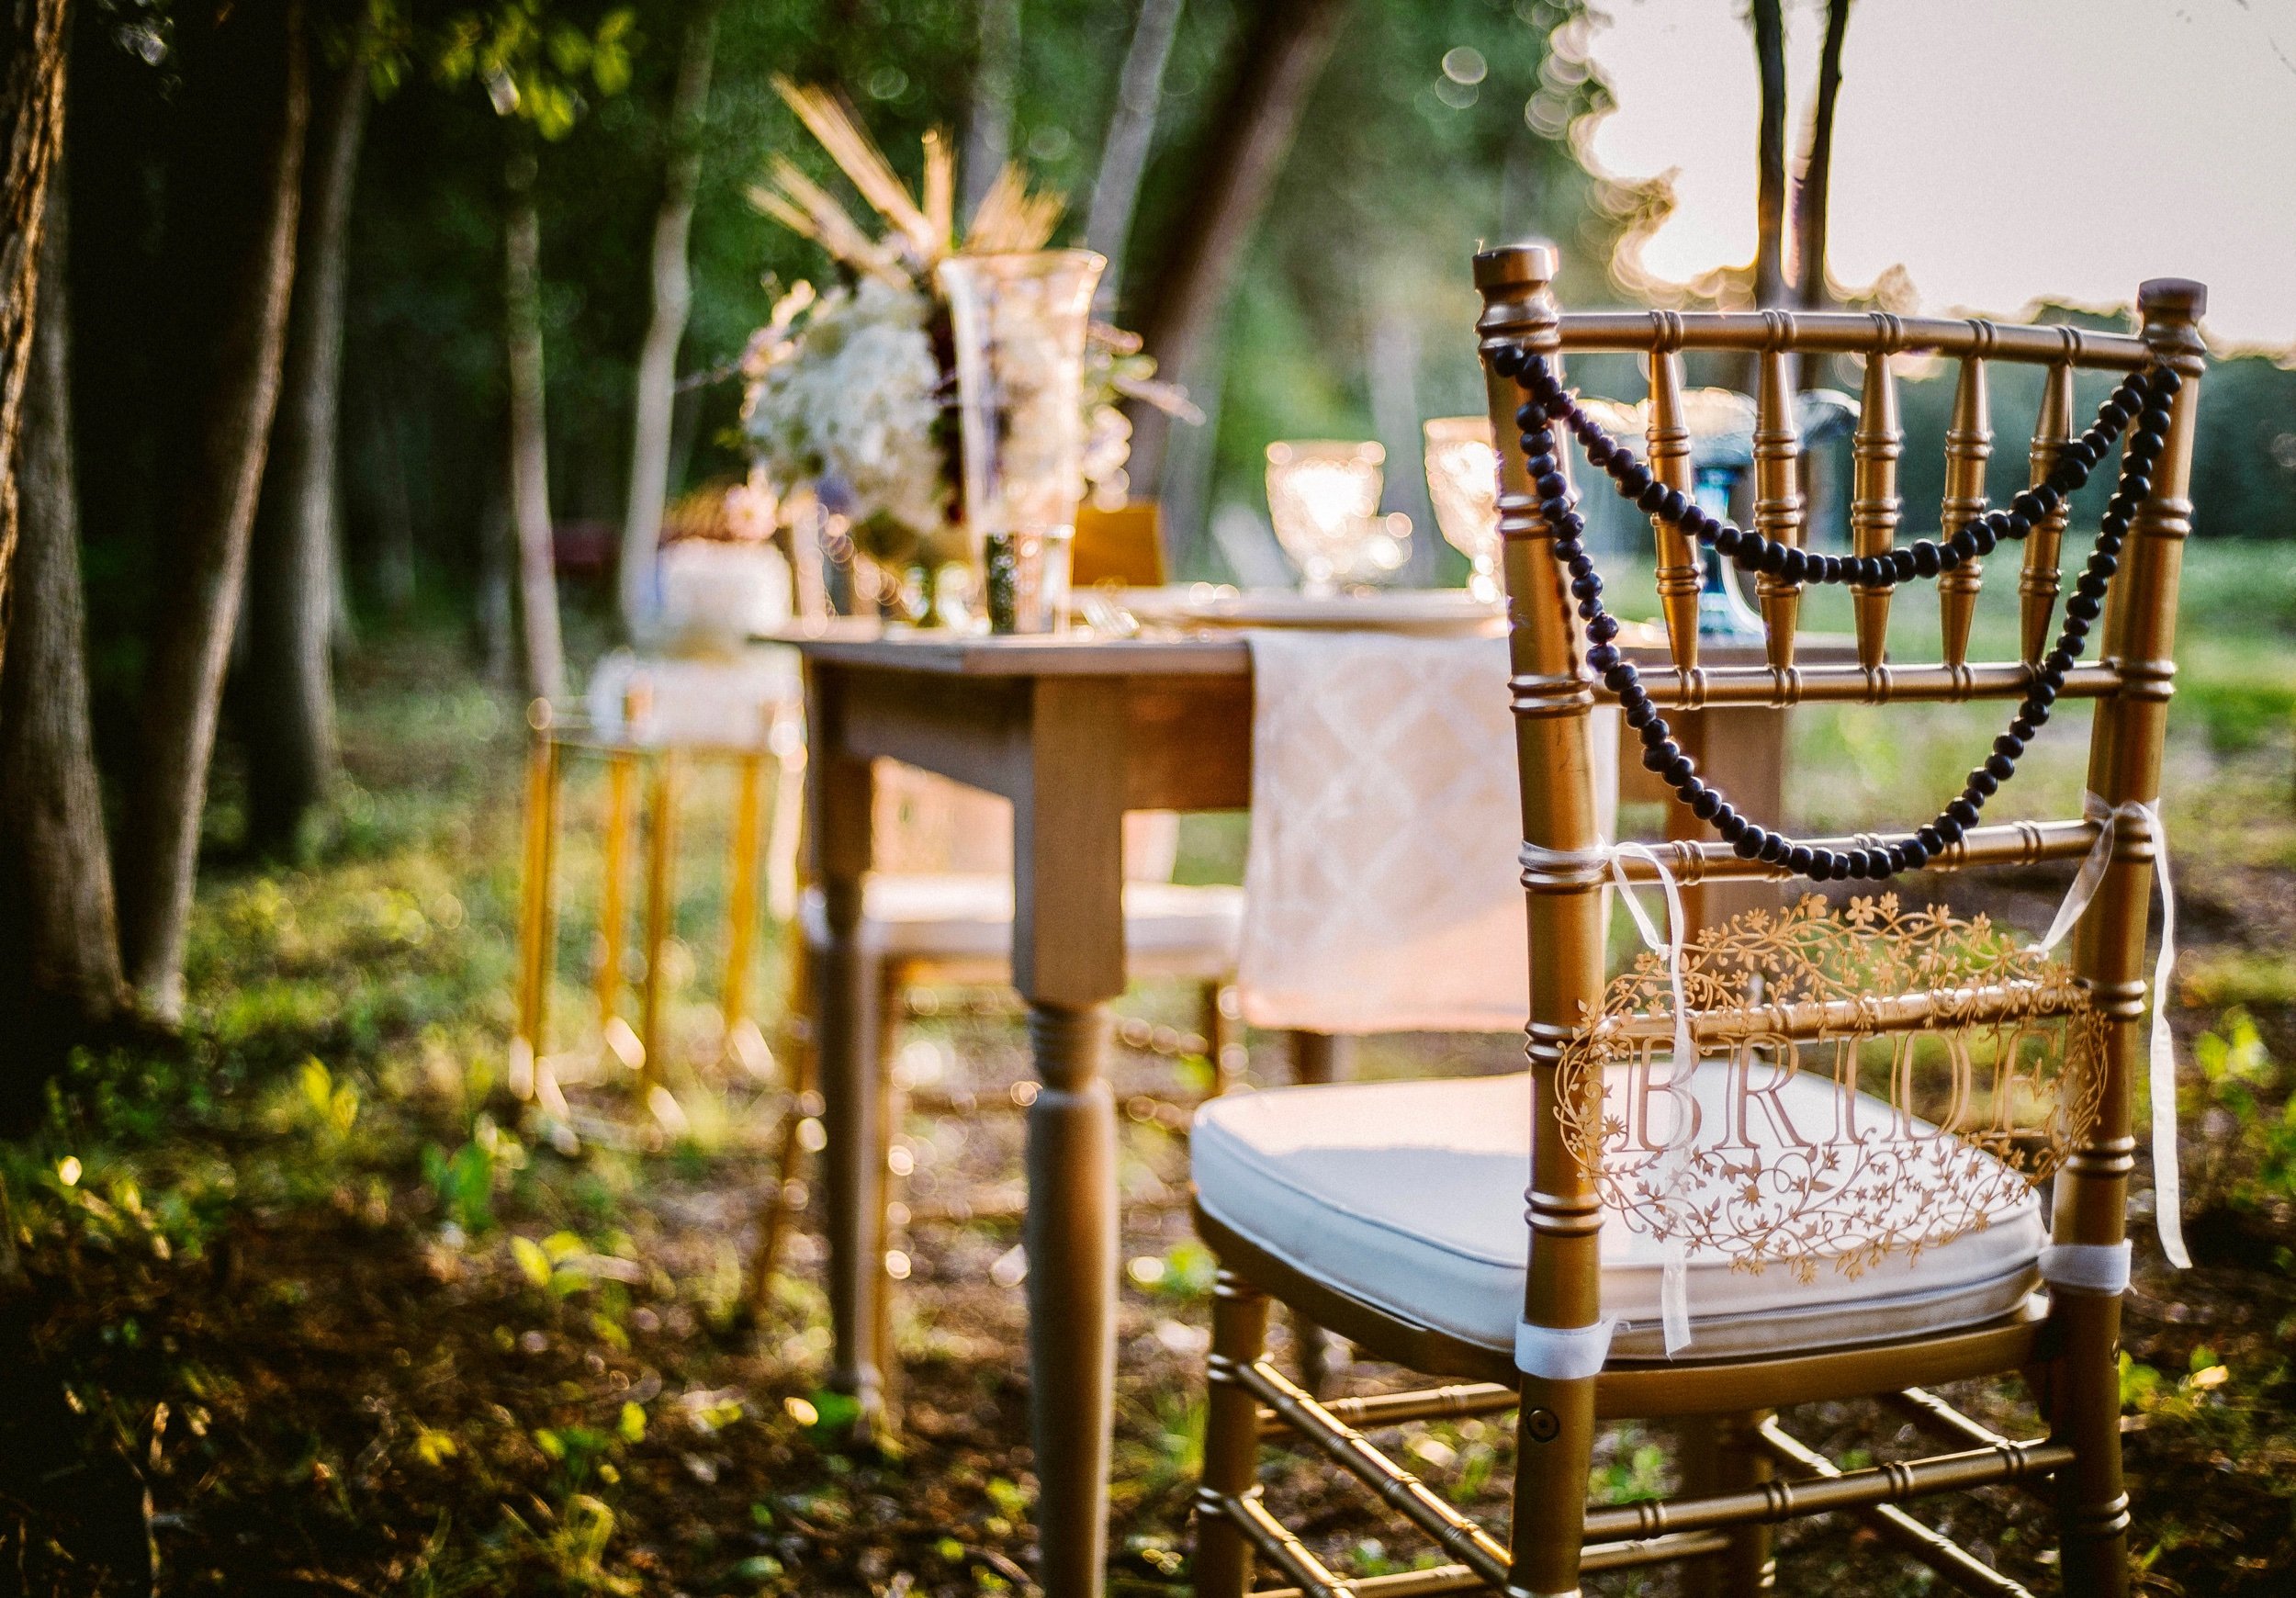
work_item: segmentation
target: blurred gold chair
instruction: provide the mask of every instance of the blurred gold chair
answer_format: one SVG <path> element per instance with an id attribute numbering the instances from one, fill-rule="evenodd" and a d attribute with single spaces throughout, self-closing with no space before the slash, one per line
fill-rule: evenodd
<path id="1" fill-rule="evenodd" d="M 1161 504 L 1154 501 L 1133 501 L 1118 507 L 1100 507 L 1087 501 L 1077 508 L 1072 562 L 1072 583 L 1079 591 L 1108 583 L 1120 587 L 1158 587 L 1166 581 L 1166 566 L 1163 548 Z"/>
<path id="2" fill-rule="evenodd" d="M 1527 1076 L 1284 1089 L 1214 1101 L 1199 1113 L 1192 1152 L 1199 1229 L 1221 1257 L 1193 1581 L 1204 1598 L 1237 1598 L 1262 1559 L 1298 1593 L 1361 1598 L 1475 1591 L 1568 1598 L 1588 1572 L 1689 1560 L 1690 1592 L 1753 1594 L 1774 1583 L 1769 1527 L 1799 1515 L 1845 1511 L 1965 1592 L 2026 1592 L 1899 1508 L 1901 1501 L 1998 1483 L 2054 1484 L 2065 1591 L 2121 1598 L 2129 1581 L 2116 1368 L 2151 878 L 2163 853 L 2156 810 L 2201 350 L 2199 285 L 2155 280 L 2141 290 L 2139 335 L 1840 313 L 1558 313 L 1551 247 L 1526 243 L 1476 258 L 1491 409 L 1497 434 L 1531 941 Z M 1762 831 L 1606 850 L 1595 831 L 1588 717 L 1601 696 L 1636 707 L 2026 700 L 1997 756 L 1930 829 L 1791 843 Z M 1701 667 L 1697 658 L 1698 555 L 1684 529 L 1681 351 L 1750 350 L 1760 365 L 1754 531 L 1723 548 L 1799 548 L 1790 356 L 1865 355 L 1852 568 L 1770 555 L 1759 584 L 1768 664 Z M 1601 652 L 1599 585 L 1564 572 L 1547 504 L 1568 487 L 1568 453 L 1527 465 L 1516 372 L 1579 350 L 1647 354 L 1653 388 L 1645 472 L 1621 457 L 1625 484 L 1653 516 L 1673 669 L 1634 674 Z M 2067 964 L 1987 925 L 1923 909 L 1931 881 L 1744 917 L 1650 952 L 1606 985 L 1599 924 L 1611 884 L 1875 875 L 2088 861 L 2050 940 L 2072 928 Z M 1944 559 L 1927 539 L 1896 555 L 1898 415 L 1888 354 L 1923 349 L 1959 361 L 1941 540 L 1986 514 L 1989 361 L 2046 367 L 2029 491 Z M 1403 1574 L 1345 1579 L 1270 1512 L 1255 1478 L 1267 1436 L 1347 1471 L 1432 1540 L 1448 1563 Z M 1517 1411 L 1512 1527 L 1503 1541 L 1381 1453 L 1363 1434 L 1410 1420 Z M 2114 432 L 2072 440 L 2075 370 L 2126 374 L 2125 548 L 2099 547 L 2050 639 L 2068 488 Z M 1317 1402 L 1263 1357 L 1269 1294 L 1389 1359 L 1450 1382 L 1434 1390 Z M 1976 811 L 2058 698 L 2096 702 L 2082 819 L 1984 826 Z M 1954 1451 L 1846 1469 L 1795 1439 L 1775 1412 L 1787 1405 L 1872 1395 Z M 1683 1438 L 1680 1497 L 1606 1507 L 1584 1502 L 1598 1422 L 1672 1418 Z M 2020 660 L 1966 659 L 1982 552 L 2026 531 Z M 1862 661 L 1796 666 L 1797 575 L 1853 582 Z M 2022 1371 L 2047 1435 L 2013 1441 L 1950 1408 L 1930 1385 Z M 1906 666 L 1885 657 L 1893 587 L 1942 570 L 1943 660 Z M 2164 1242 L 2176 1258 L 2172 1138 L 2155 1122 Z M 1686 799 L 1701 787 L 1660 726 L 1644 740 Z M 2093 620 L 2099 656 L 2077 659 Z M 2048 1217 L 2034 1187 L 2054 1176 Z"/>
<path id="3" fill-rule="evenodd" d="M 658 723 L 647 667 L 641 665 L 602 717 L 593 706 L 560 708 L 541 698 L 531 703 L 514 1024 L 509 1053 L 509 1086 L 516 1097 L 536 1099 L 562 1120 L 568 1112 L 559 1080 L 563 1066 L 607 1063 L 628 1071 L 638 1095 L 658 1112 L 677 1113 L 656 1097 L 666 1090 L 668 1009 L 666 951 L 672 937 L 680 837 L 679 808 L 697 767 L 730 767 L 735 775 L 726 883 L 725 960 L 718 1000 L 720 1054 L 754 1075 L 770 1070 L 771 1052 L 755 1018 L 753 975 L 762 911 L 785 923 L 793 916 L 797 895 L 797 847 L 804 751 L 794 673 L 785 692 L 760 692 L 753 713 L 696 735 Z M 574 760 L 597 760 L 605 768 L 599 917 L 593 980 L 598 1030 L 595 1055 L 554 1053 L 548 1048 L 549 1007 L 557 943 L 558 872 L 566 774 Z M 638 1011 L 635 1029 L 624 1013 L 633 906 L 629 878 L 643 835 L 643 898 L 638 909 Z"/>

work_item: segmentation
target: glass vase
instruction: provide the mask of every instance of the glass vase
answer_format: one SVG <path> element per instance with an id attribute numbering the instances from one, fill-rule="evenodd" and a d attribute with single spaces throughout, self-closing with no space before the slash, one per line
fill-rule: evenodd
<path id="1" fill-rule="evenodd" d="M 1074 516 L 1083 494 L 1083 366 L 1090 304 L 1106 259 L 1089 251 L 1052 251 L 1030 253 L 958 255 L 941 263 L 939 280 L 951 307 L 956 358 L 965 518 L 983 569 L 992 633 L 1049 633 L 1067 627 Z"/>

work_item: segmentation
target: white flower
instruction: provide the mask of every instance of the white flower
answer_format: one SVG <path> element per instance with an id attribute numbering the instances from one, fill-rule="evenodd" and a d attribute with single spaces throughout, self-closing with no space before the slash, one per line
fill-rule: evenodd
<path id="1" fill-rule="evenodd" d="M 753 377 L 744 421 L 771 475 L 784 482 L 834 476 L 850 491 L 856 521 L 882 514 L 921 535 L 938 527 L 944 518 L 948 490 L 933 430 L 942 410 L 939 372 L 926 328 L 931 304 L 923 293 L 871 277 L 853 289 L 834 289 L 760 334 L 744 364 Z"/>

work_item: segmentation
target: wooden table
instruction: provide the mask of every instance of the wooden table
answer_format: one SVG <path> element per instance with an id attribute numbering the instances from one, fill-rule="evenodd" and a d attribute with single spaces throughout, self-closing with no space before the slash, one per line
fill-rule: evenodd
<path id="1" fill-rule="evenodd" d="M 829 1294 L 835 1339 L 834 1383 L 857 1394 L 868 1414 L 883 1403 L 882 1265 L 872 1245 L 883 1210 L 876 995 L 863 992 L 856 935 L 871 858 L 872 759 L 895 759 L 1007 797 L 1014 805 L 1014 983 L 1026 1004 L 1039 1092 L 1027 1111 L 1027 1291 L 1041 1584 L 1051 1598 L 1086 1598 L 1102 1591 L 1115 1374 L 1115 1314 L 1119 1269 L 1116 1110 L 1104 1068 L 1110 1030 L 1108 1003 L 1125 990 L 1120 824 L 1126 810 L 1231 810 L 1249 805 L 1253 691 L 1248 645 L 1235 633 L 1157 640 L 873 635 L 861 624 L 834 624 L 819 636 L 788 635 L 806 661 L 813 875 L 826 900 L 828 943 L 816 969 L 820 1080 L 830 1132 L 825 1163 Z M 1678 716 L 1705 771 L 1764 817 L 1779 814 L 1784 717 L 1758 710 Z M 1760 657 L 1707 648 L 1712 663 Z M 1803 653 L 1815 659 L 1827 645 L 1811 639 Z"/>

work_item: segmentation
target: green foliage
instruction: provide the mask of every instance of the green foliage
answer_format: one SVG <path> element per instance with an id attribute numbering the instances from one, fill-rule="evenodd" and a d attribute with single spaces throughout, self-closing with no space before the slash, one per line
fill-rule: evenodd
<path id="1" fill-rule="evenodd" d="M 2202 1134 L 2191 1189 L 2191 1202 L 2200 1209 L 2221 1206 L 2249 1213 L 2270 1212 L 2296 1202 L 2296 1097 L 2246 1010 L 2234 1009 L 2223 1016 L 2216 1029 L 2197 1039 L 2192 1051 L 2200 1079 L 2181 1091 L 2181 1114 L 2196 1120 Z"/>
<path id="2" fill-rule="evenodd" d="M 436 1144 L 426 1144 L 421 1156 L 424 1179 L 435 1195 L 444 1219 L 466 1235 L 475 1237 L 490 1231 L 497 1222 L 492 1202 L 516 1172 L 527 1165 L 527 1153 L 519 1140 L 499 1127 L 490 1115 L 480 1114 L 474 1124 L 470 1139 L 449 1154 Z M 521 1244 L 531 1249 L 537 1247 L 527 1239 L 513 1239 L 513 1255 Z M 548 1285 L 549 1275 L 546 1259 L 542 1285 Z"/>
<path id="3" fill-rule="evenodd" d="M 1667 1454 L 1659 1444 L 1629 1435 L 1621 1442 L 1618 1456 L 1606 1462 L 1598 1462 L 1590 1473 L 1589 1491 L 1591 1501 L 1603 1503 L 1625 1503 L 1663 1497 L 1669 1488 Z"/>
<path id="4" fill-rule="evenodd" d="M 436 42 L 433 71 L 440 83 L 453 87 L 475 81 L 484 88 L 497 114 L 527 122 L 546 141 L 563 141 L 588 109 L 585 83 L 603 98 L 619 95 L 630 85 L 636 13 L 624 6 L 608 10 L 587 28 L 546 0 L 502 0 L 497 7 L 457 14 L 445 23 Z"/>

